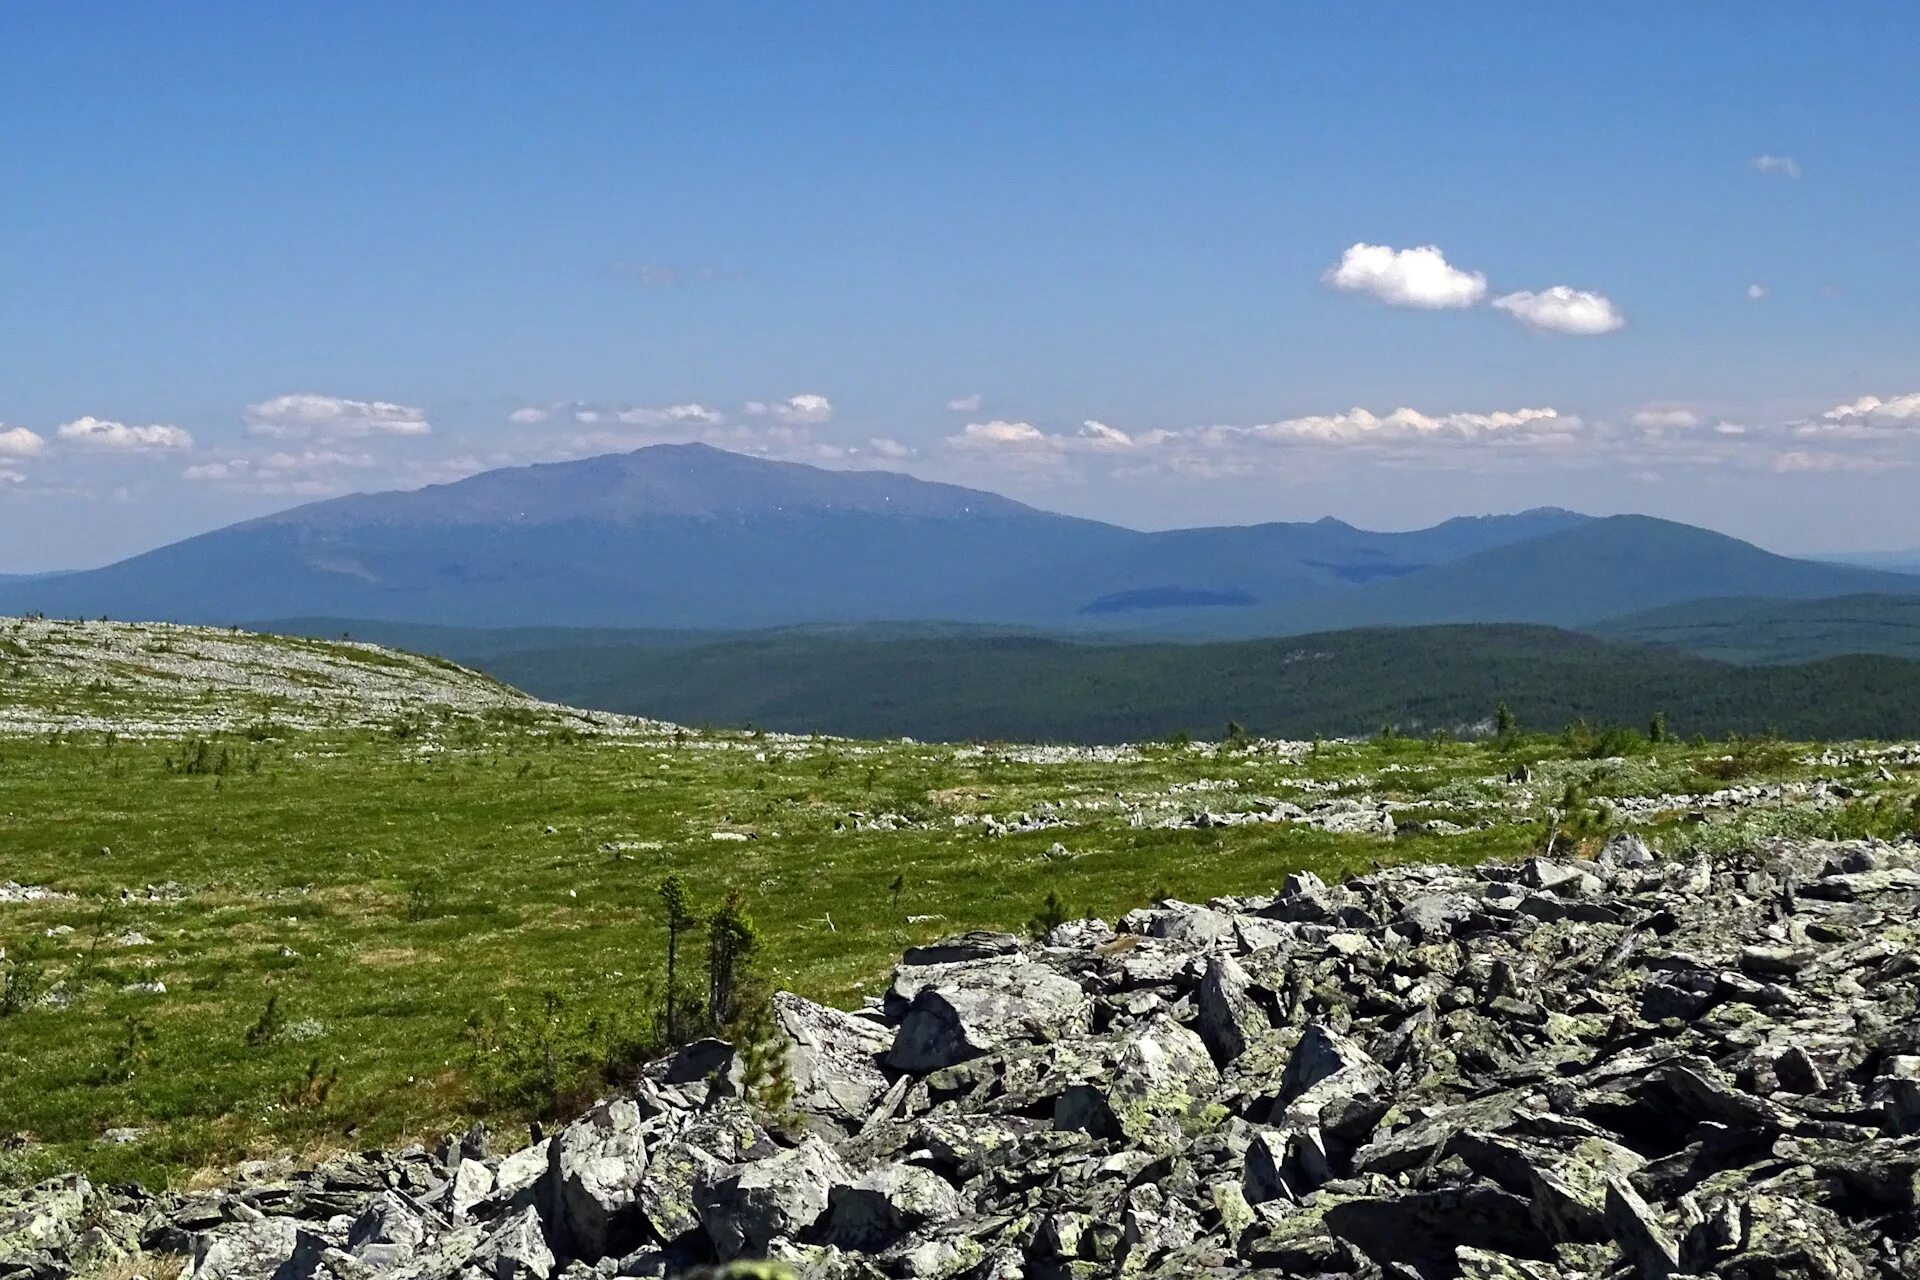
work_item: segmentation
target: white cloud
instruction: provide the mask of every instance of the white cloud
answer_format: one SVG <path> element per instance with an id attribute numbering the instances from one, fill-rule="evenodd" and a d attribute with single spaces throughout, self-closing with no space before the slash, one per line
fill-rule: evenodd
<path id="1" fill-rule="evenodd" d="M 1821 415 L 1821 423 L 1837 427 L 1856 426 L 1875 428 L 1893 428 L 1920 427 L 1920 391 L 1885 400 L 1874 396 L 1863 396 L 1852 402 L 1834 407 Z"/>
<path id="2" fill-rule="evenodd" d="M 801 393 L 777 402 L 748 401 L 744 410 L 751 416 L 772 416 L 783 422 L 798 425 L 817 425 L 830 420 L 833 415 L 833 406 L 827 397 L 814 393 Z"/>
<path id="3" fill-rule="evenodd" d="M 1760 173 L 1781 176 L 1798 180 L 1803 174 L 1798 162 L 1793 157 L 1771 154 L 1762 154 L 1753 158 L 1751 162 L 1753 168 Z"/>
<path id="4" fill-rule="evenodd" d="M 1695 412 L 1685 409 L 1644 409 L 1634 413 L 1630 420 L 1632 425 L 1640 429 L 1655 431 L 1675 429 L 1689 429 L 1699 426 L 1702 420 Z"/>
<path id="5" fill-rule="evenodd" d="M 432 429 L 423 409 L 389 402 L 356 400 L 310 393 L 299 393 L 281 396 L 247 406 L 245 411 L 250 433 L 259 436 L 279 436 L 358 437 L 372 435 L 427 435 Z"/>
<path id="6" fill-rule="evenodd" d="M 947 401 L 946 407 L 949 411 L 960 412 L 977 412 L 982 406 L 984 402 L 984 393 L 976 392 L 965 395 L 955 397 Z"/>
<path id="7" fill-rule="evenodd" d="M 23 427 L 0 430 L 0 457 L 22 458 L 36 456 L 44 452 L 46 445 L 45 439 L 33 431 Z"/>
<path id="8" fill-rule="evenodd" d="M 1085 420 L 1075 438 L 1091 449 L 1110 451 L 1131 449 L 1135 442 L 1129 433 L 1095 420 Z"/>
<path id="9" fill-rule="evenodd" d="M 1920 391 L 1885 399 L 1869 395 L 1827 410 L 1817 418 L 1802 421 L 1793 426 L 1793 434 L 1803 438 L 1831 440 L 1874 441 L 1914 440 L 1920 437 Z"/>
<path id="10" fill-rule="evenodd" d="M 1118 468 L 1130 474 L 1171 474 L 1194 478 L 1253 474 L 1272 465 L 1274 446 L 1300 450 L 1376 449 L 1428 460 L 1434 465 L 1459 456 L 1458 449 L 1512 443 L 1535 447 L 1570 444 L 1585 425 L 1579 417 L 1550 408 L 1529 408 L 1510 411 L 1432 415 L 1404 407 L 1383 415 L 1359 407 L 1343 413 L 1292 418 L 1250 426 L 1226 425 L 1126 431 L 1091 419 L 1072 432 L 1048 432 L 1028 422 L 1000 420 L 971 423 L 944 442 L 956 454 L 996 460 L 1022 468 L 1057 467 L 1073 462 Z"/>
<path id="11" fill-rule="evenodd" d="M 1359 406 L 1345 413 L 1294 418 L 1242 429 L 1216 427 L 1215 431 L 1235 431 L 1257 440 L 1334 445 L 1510 438 L 1547 431 L 1560 435 L 1581 425 L 1580 419 L 1551 408 L 1530 408 L 1486 414 L 1456 413 L 1434 416 L 1403 407 L 1381 416 Z"/>
<path id="12" fill-rule="evenodd" d="M 0 468 L 0 485 L 22 484 L 26 478 L 22 473 L 8 469 Z"/>
<path id="13" fill-rule="evenodd" d="M 1487 294 L 1487 280 L 1481 273 L 1461 270 L 1448 263 L 1439 247 L 1431 245 L 1401 250 L 1358 242 L 1344 252 L 1340 262 L 1323 274 L 1323 282 L 1342 291 L 1367 293 L 1390 305 L 1426 309 L 1460 308 L 1475 305 Z"/>
<path id="14" fill-rule="evenodd" d="M 1770 291 L 1767 286 L 1759 283 L 1752 283 L 1745 289 L 1745 296 L 1751 301 L 1758 301 L 1763 300 L 1768 296 Z"/>
<path id="15" fill-rule="evenodd" d="M 717 426 L 727 421 L 724 413 L 695 402 L 658 407 L 561 401 L 543 405 L 526 406 L 509 413 L 508 420 L 511 424 L 526 426 L 561 420 L 580 425 L 620 425 L 652 429 L 687 427 Z"/>
<path id="16" fill-rule="evenodd" d="M 687 403 L 669 406 L 663 409 L 630 408 L 619 411 L 614 415 L 616 421 L 626 425 L 659 426 L 678 424 L 718 425 L 725 421 L 725 414 L 696 403 Z"/>
<path id="17" fill-rule="evenodd" d="M 901 442 L 887 437 L 875 437 L 869 441 L 869 447 L 876 456 L 891 460 L 902 460 L 914 455 L 914 450 Z"/>
<path id="18" fill-rule="evenodd" d="M 1594 336 L 1618 330 L 1625 324 L 1625 319 L 1612 302 L 1601 294 L 1560 285 L 1539 292 L 1519 291 L 1495 298 L 1490 305 L 1507 312 L 1520 322 L 1537 330 L 1579 336 Z"/>
<path id="19" fill-rule="evenodd" d="M 57 427 L 58 439 L 91 449 L 127 452 L 188 449 L 192 446 L 193 438 L 189 432 L 179 427 L 161 424 L 132 426 L 119 422 L 84 416 Z"/>
<path id="20" fill-rule="evenodd" d="M 970 450 L 1043 449 L 1051 448 L 1053 439 L 1032 424 L 1021 421 L 992 420 L 987 422 L 967 424 L 960 433 L 946 438 L 951 447 Z"/>

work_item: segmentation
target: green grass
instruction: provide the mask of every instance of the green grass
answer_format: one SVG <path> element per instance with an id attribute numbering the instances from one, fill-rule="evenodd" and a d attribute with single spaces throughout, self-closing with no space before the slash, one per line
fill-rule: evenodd
<path id="1" fill-rule="evenodd" d="M 879 989 L 903 946 L 972 927 L 1022 928 L 1054 892 L 1070 911 L 1112 917 L 1162 892 L 1198 901 L 1220 893 L 1268 891 L 1296 868 L 1335 878 L 1390 860 L 1461 861 L 1525 855 L 1543 842 L 1542 805 L 1575 778 L 1601 796 L 1709 789 L 1741 779 L 1844 775 L 1864 792 L 1857 813 L 1795 816 L 1804 827 L 1898 832 L 1909 819 L 1913 772 L 1883 783 L 1869 765 L 1814 771 L 1781 744 L 1644 748 L 1626 760 L 1589 759 L 1578 742 L 1537 736 L 1504 747 L 1411 740 L 1323 744 L 1304 757 L 1159 746 L 1124 761 L 1029 762 L 1007 749 L 758 737 L 744 733 L 623 736 L 527 707 L 471 714 L 421 707 L 387 724 L 353 729 L 256 730 L 257 708 L 229 708 L 238 729 L 143 742 L 92 731 L 0 738 L 0 879 L 54 887 L 70 898 L 0 905 L 6 967 L 61 992 L 67 1002 L 0 1014 L 0 1183 L 76 1166 L 106 1180 L 168 1181 L 243 1157 L 395 1142 L 448 1129 L 477 1114 L 509 1127 L 527 1116 L 484 1095 L 464 1035 L 470 1016 L 507 1004 L 530 1016 L 555 992 L 575 1010 L 625 1017 L 654 999 L 665 944 L 656 886 L 676 872 L 702 906 L 739 886 L 764 933 L 776 984 L 847 1007 Z M 1241 809 L 1261 795 L 1312 804 L 1316 785 L 1417 806 L 1402 815 L 1490 825 L 1457 836 L 1341 837 L 1283 823 L 1194 830 L 1134 829 L 1126 814 Z M 955 816 L 1014 813 L 1055 804 L 1068 825 L 999 839 Z M 922 825 L 889 833 L 852 830 L 852 812 L 902 814 Z M 1666 841 L 1742 838 L 1737 824 L 1657 830 Z M 1524 762 L 1537 783 L 1519 791 L 1498 780 Z M 145 1130 L 124 1146 L 101 1141 L 108 1128 Z M 123 990 L 158 980 L 165 994 Z M 1174 793 L 1191 781 L 1230 785 Z M 228 763 L 188 772 L 194 758 Z M 134 930 L 152 945 L 120 945 Z"/>

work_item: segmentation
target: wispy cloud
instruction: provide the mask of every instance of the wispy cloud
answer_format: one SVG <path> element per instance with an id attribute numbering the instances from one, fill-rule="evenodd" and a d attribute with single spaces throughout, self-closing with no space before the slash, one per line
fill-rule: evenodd
<path id="1" fill-rule="evenodd" d="M 1631 425 L 1644 430 L 1682 430 L 1698 427 L 1702 421 L 1700 415 L 1691 410 L 1683 408 L 1648 408 L 1634 412 L 1630 419 Z"/>
<path id="2" fill-rule="evenodd" d="M 1759 173 L 1795 179 L 1802 177 L 1802 169 L 1797 160 L 1789 156 L 1768 153 L 1764 153 L 1754 157 L 1751 162 L 1752 168 Z"/>
<path id="3" fill-rule="evenodd" d="M 319 438 L 350 438 L 374 435 L 421 436 L 433 431 L 424 409 L 386 401 L 352 399 L 307 392 L 279 396 L 247 406 L 245 413 L 249 434 L 265 437 L 313 436 Z"/>
<path id="4" fill-rule="evenodd" d="M 800 393 L 776 402 L 749 401 L 745 406 L 745 412 L 753 417 L 770 416 L 782 422 L 799 425 L 818 425 L 831 420 L 834 410 L 833 405 L 826 396 L 816 393 Z"/>
<path id="5" fill-rule="evenodd" d="M 980 410 L 984 402 L 984 395 L 980 391 L 948 399 L 946 406 L 947 410 L 955 412 L 976 412 Z"/>
<path id="6" fill-rule="evenodd" d="M 1911 465 L 1910 460 L 1859 454 L 1845 454 L 1827 451 L 1794 450 L 1775 454 L 1770 468 L 1778 474 L 1809 473 L 1851 473 L 1895 470 Z"/>
<path id="7" fill-rule="evenodd" d="M 508 421 L 515 425 L 537 425 L 555 422 L 588 425 L 616 424 L 644 428 L 660 428 L 690 425 L 699 426 L 717 425 L 726 421 L 725 413 L 694 402 L 657 407 L 579 402 L 555 402 L 545 405 L 525 406 L 508 414 Z"/>
<path id="8" fill-rule="evenodd" d="M 1766 285 L 1756 282 L 1746 287 L 1745 295 L 1749 301 L 1761 301 L 1768 297 L 1770 290 Z"/>
<path id="9" fill-rule="evenodd" d="M 281 450 L 255 456 L 234 456 L 187 467 L 181 474 L 188 481 L 226 486 L 254 492 L 303 496 L 321 496 L 341 492 L 347 487 L 340 472 L 373 469 L 378 461 L 369 453 L 320 448 L 297 450 Z"/>
<path id="10" fill-rule="evenodd" d="M 668 289 L 719 283 L 738 278 L 738 274 L 710 264 L 683 264 L 641 261 L 618 263 L 612 267 L 615 274 L 635 284 L 648 288 Z"/>

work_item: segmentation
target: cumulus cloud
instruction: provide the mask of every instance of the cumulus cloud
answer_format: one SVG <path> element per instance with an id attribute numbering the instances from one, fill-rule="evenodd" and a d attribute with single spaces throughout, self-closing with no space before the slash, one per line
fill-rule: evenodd
<path id="1" fill-rule="evenodd" d="M 1624 326 L 1626 320 L 1610 299 L 1596 292 L 1578 290 L 1562 285 L 1536 292 L 1519 291 L 1495 298 L 1490 305 L 1506 312 L 1523 324 L 1536 330 L 1578 336 L 1593 336 L 1615 331 Z"/>
<path id="2" fill-rule="evenodd" d="M 0 467 L 0 485 L 7 485 L 24 483 L 26 477 L 20 472 Z"/>
<path id="3" fill-rule="evenodd" d="M 1762 154 L 1753 158 L 1751 165 L 1759 173 L 1797 179 L 1802 176 L 1802 170 L 1797 160 L 1789 156 L 1770 154 Z"/>
<path id="4" fill-rule="evenodd" d="M 798 425 L 817 425 L 829 421 L 833 415 L 833 406 L 827 397 L 816 393 L 800 393 L 778 402 L 749 401 L 744 408 L 751 416 L 771 416 L 782 422 Z"/>
<path id="5" fill-rule="evenodd" d="M 1759 283 L 1752 283 L 1745 289 L 1745 296 L 1751 301 L 1757 301 L 1764 300 L 1770 292 L 1767 286 Z"/>
<path id="6" fill-rule="evenodd" d="M 1324 273 L 1322 282 L 1341 291 L 1366 293 L 1390 305 L 1424 309 L 1468 308 L 1483 300 L 1488 288 L 1484 274 L 1459 269 L 1448 263 L 1440 248 L 1430 245 L 1402 250 L 1361 242 L 1348 247 L 1337 264 Z"/>
<path id="7" fill-rule="evenodd" d="M 58 426 L 56 434 L 59 439 L 84 448 L 104 451 L 137 452 L 186 449 L 192 447 L 193 439 L 189 432 L 179 427 L 161 424 L 133 426 L 119 422 L 85 416 Z"/>
<path id="8" fill-rule="evenodd" d="M 23 458 L 36 456 L 44 452 L 46 445 L 45 439 L 32 430 L 22 427 L 7 429 L 0 425 L 0 457 Z"/>
<path id="9" fill-rule="evenodd" d="M 1837 428 L 1858 427 L 1895 430 L 1920 428 L 1920 391 L 1885 399 L 1869 395 L 1835 407 L 1822 414 L 1817 425 Z"/>
<path id="10" fill-rule="evenodd" d="M 321 438 L 349 438 L 376 435 L 417 436 L 431 434 L 432 428 L 423 409 L 384 401 L 367 401 L 308 393 L 284 395 L 247 406 L 245 411 L 249 433 L 258 436 L 313 436 Z"/>
<path id="11" fill-rule="evenodd" d="M 960 412 L 977 412 L 982 406 L 984 402 L 984 394 L 979 392 L 975 392 L 961 396 L 957 396 L 947 401 L 946 407 L 949 411 Z"/>
<path id="12" fill-rule="evenodd" d="M 527 406 L 515 410 L 508 415 L 508 421 L 515 425 L 533 425 L 546 422 L 553 416 L 550 408 L 535 406 Z"/>
<path id="13" fill-rule="evenodd" d="M 962 431 L 946 439 L 950 447 L 965 450 L 1048 449 L 1052 438 L 1029 422 L 997 420 L 966 424 Z"/>
<path id="14" fill-rule="evenodd" d="M 874 437 L 869 442 L 869 446 L 874 455 L 883 459 L 897 461 L 912 457 L 915 450 L 899 441 L 886 437 Z"/>
<path id="15" fill-rule="evenodd" d="M 1659 409 L 1654 408 L 1635 411 L 1630 420 L 1632 425 L 1640 429 L 1654 431 L 1676 429 L 1691 429 L 1699 426 L 1702 420 L 1698 414 L 1690 410 L 1682 408 Z"/>

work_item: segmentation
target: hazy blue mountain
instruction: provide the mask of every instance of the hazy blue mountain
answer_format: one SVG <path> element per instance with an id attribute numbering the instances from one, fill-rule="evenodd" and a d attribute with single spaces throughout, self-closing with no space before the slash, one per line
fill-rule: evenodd
<path id="1" fill-rule="evenodd" d="M 1839 553 L 1807 557 L 1834 563 L 1881 569 L 1901 573 L 1920 574 L 1920 547 L 1900 551 Z"/>
<path id="2" fill-rule="evenodd" d="M 1786 599 L 1869 593 L 1920 595 L 1920 577 L 1786 558 L 1713 531 L 1649 517 L 1628 515 L 1589 520 L 1538 537 L 1465 556 L 1417 574 L 1369 584 L 1343 596 L 1318 600 L 1259 621 L 1293 630 L 1371 625 L 1464 622 L 1524 622 L 1576 626 L 1640 609 L 1717 596 L 1757 596 Z"/>
<path id="3" fill-rule="evenodd" d="M 1807 601 L 1745 598 L 1706 599 L 1641 611 L 1600 621 L 1584 629 L 1606 637 L 1671 646 L 1709 657 L 1747 663 L 1793 663 L 1846 654 L 1873 654 L 1920 659 L 1920 596 L 1856 595 Z"/>
<path id="4" fill-rule="evenodd" d="M 0 611 L 233 623 L 292 617 L 343 617 L 434 625 L 646 628 L 709 631 L 890 621 L 1199 636 L 1268 634 L 1376 623 L 1501 620 L 1577 623 L 1680 600 L 1725 595 L 1807 596 L 1920 591 L 1920 579 L 1783 558 L 1707 531 L 1636 517 L 1597 520 L 1556 509 L 1457 519 L 1414 532 L 1368 532 L 1336 520 L 1147 532 L 1042 511 L 997 495 L 888 472 L 843 472 L 747 457 L 699 445 L 661 445 L 624 454 L 501 470 L 415 491 L 355 495 L 311 504 L 185 540 L 100 569 L 0 584 Z"/>
<path id="5" fill-rule="evenodd" d="M 814 621 L 939 617 L 988 620 L 1005 610 L 1041 611 L 1022 583 L 1056 569 L 1113 555 L 1145 534 L 1045 512 L 990 494 L 883 472 L 838 472 L 750 458 L 698 445 L 679 445 L 556 464 L 506 469 L 412 492 L 358 495 L 312 504 L 196 537 L 106 567 L 44 583 L 0 585 L 0 604 L 60 613 L 222 622 L 316 615 L 473 625 L 546 624 L 740 628 Z"/>

